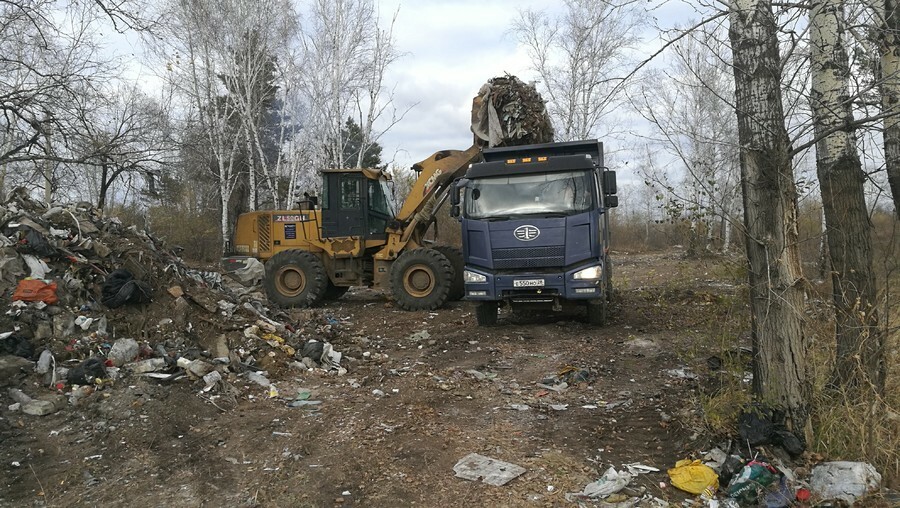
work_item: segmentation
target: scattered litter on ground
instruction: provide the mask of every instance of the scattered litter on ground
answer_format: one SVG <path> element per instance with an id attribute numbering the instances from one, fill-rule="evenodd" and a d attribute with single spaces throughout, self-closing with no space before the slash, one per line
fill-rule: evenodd
<path id="1" fill-rule="evenodd" d="M 582 491 L 577 493 L 566 493 L 566 501 L 575 502 L 579 500 L 593 500 L 606 498 L 620 491 L 626 487 L 634 477 L 631 473 L 624 471 L 617 471 L 614 467 L 610 467 L 599 479 L 586 485 Z"/>
<path id="2" fill-rule="evenodd" d="M 474 481 L 481 481 L 490 485 L 498 486 L 502 486 L 519 476 L 525 473 L 526 469 L 517 465 L 488 457 L 475 453 L 471 453 L 458 461 L 453 469 L 457 477 Z"/>
<path id="3" fill-rule="evenodd" d="M 667 472 L 673 486 L 681 490 L 694 494 L 710 493 L 710 498 L 719 487 L 718 476 L 713 469 L 705 465 L 699 460 L 684 459 L 676 462 L 675 467 L 668 470 Z"/>
<path id="4" fill-rule="evenodd" d="M 813 469 L 810 480 L 810 489 L 812 493 L 825 500 L 839 499 L 851 504 L 861 497 L 880 488 L 882 477 L 872 465 L 862 462 L 836 461 L 820 464 Z"/>

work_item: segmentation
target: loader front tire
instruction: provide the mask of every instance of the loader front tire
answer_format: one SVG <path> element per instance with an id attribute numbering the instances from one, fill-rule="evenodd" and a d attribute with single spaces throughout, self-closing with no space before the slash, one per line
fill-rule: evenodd
<path id="1" fill-rule="evenodd" d="M 462 251 L 456 247 L 448 245 L 435 245 L 434 249 L 443 254 L 450 262 L 454 272 L 450 289 L 448 293 L 448 301 L 456 301 L 462 299 L 465 294 L 463 274 L 464 270 L 464 261 Z"/>
<path id="2" fill-rule="evenodd" d="M 449 292 L 453 282 L 453 268 L 446 256 L 436 250 L 428 248 L 420 248 L 402 253 L 392 265 L 390 274 L 392 291 L 395 301 L 400 308 L 410 311 L 431 310 L 438 308 L 447 301 Z"/>
<path id="3" fill-rule="evenodd" d="M 309 252 L 297 250 L 285 250 L 276 254 L 267 261 L 264 285 L 269 301 L 283 307 L 299 307 L 303 308 L 317 305 L 321 301 L 328 286 L 328 280 L 323 263 L 319 258 Z"/>

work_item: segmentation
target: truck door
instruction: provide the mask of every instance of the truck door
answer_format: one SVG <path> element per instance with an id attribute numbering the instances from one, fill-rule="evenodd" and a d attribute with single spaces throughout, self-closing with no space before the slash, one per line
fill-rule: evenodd
<path id="1" fill-rule="evenodd" d="M 323 218 L 322 233 L 323 237 L 330 238 L 354 236 L 359 237 L 365 235 L 365 216 L 363 186 L 363 178 L 360 174 L 344 173 L 327 174 L 324 184 L 328 187 L 327 193 L 327 203 L 323 203 Z"/>

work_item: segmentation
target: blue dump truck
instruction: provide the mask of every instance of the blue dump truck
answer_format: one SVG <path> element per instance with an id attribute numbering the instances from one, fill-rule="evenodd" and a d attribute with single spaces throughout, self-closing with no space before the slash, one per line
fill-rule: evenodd
<path id="1" fill-rule="evenodd" d="M 485 326 L 497 324 L 499 306 L 508 305 L 516 312 L 533 308 L 561 311 L 565 306 L 580 305 L 585 307 L 588 323 L 604 325 L 612 292 L 612 268 L 609 256 L 610 235 L 608 210 L 618 205 L 615 173 L 604 166 L 603 144 L 597 140 L 577 141 L 484 149 L 482 162 L 472 164 L 451 191 L 451 214 L 460 220 L 462 233 L 465 299 L 475 302 L 478 325 Z"/>

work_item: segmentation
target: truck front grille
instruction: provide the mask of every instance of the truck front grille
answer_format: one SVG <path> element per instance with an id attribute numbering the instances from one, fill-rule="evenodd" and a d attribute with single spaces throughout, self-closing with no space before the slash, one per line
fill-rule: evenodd
<path id="1" fill-rule="evenodd" d="M 544 247 L 514 248 L 500 249 L 492 249 L 492 256 L 495 269 L 530 268 L 553 267 L 564 267 L 565 250 L 564 246 L 546 246 Z"/>

